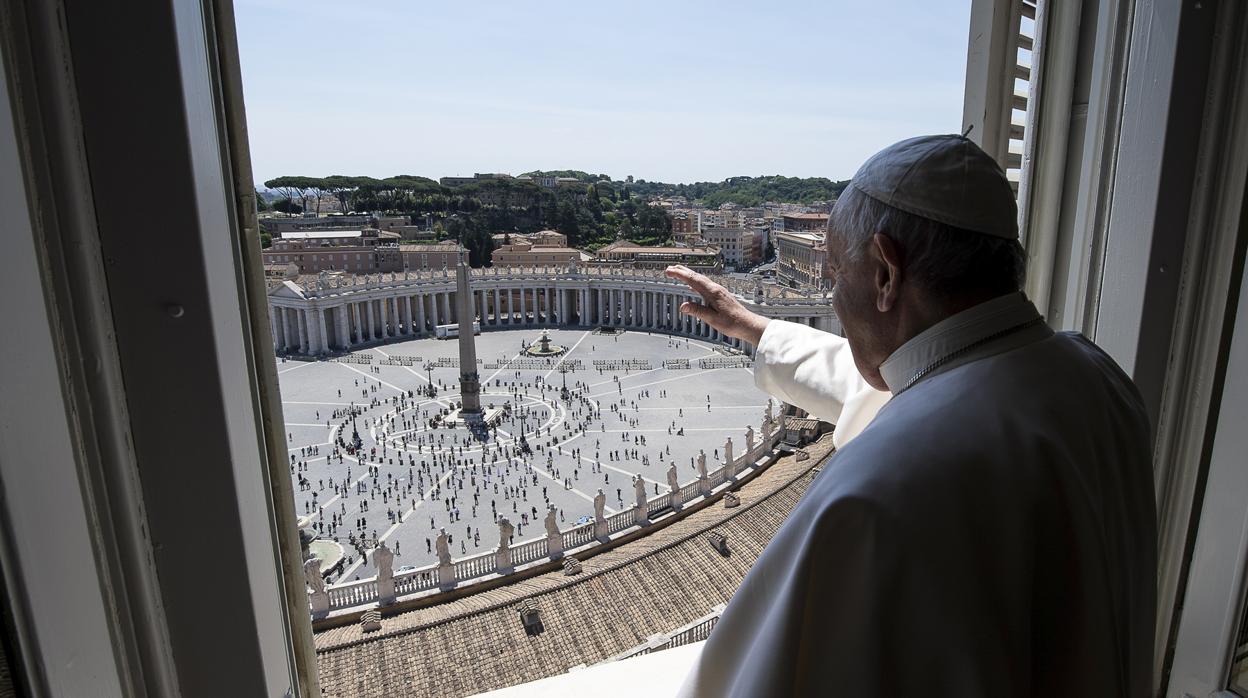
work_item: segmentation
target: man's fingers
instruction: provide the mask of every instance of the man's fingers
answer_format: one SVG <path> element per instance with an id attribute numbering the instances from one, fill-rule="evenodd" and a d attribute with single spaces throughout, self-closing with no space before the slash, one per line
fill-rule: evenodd
<path id="1" fill-rule="evenodd" d="M 687 301 L 682 303 L 679 307 L 680 312 L 709 323 L 716 314 L 714 310 L 704 305 L 693 302 Z"/>
<path id="2" fill-rule="evenodd" d="M 665 270 L 665 274 L 670 277 L 677 279 L 685 283 L 705 298 L 707 298 L 717 290 L 718 285 L 711 281 L 703 275 L 693 271 L 682 265 L 671 265 Z"/>

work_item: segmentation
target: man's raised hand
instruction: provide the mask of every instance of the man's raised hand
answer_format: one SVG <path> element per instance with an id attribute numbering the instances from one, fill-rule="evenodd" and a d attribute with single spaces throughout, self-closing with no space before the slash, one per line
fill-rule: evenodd
<path id="1" fill-rule="evenodd" d="M 702 303 L 684 302 L 679 308 L 680 312 L 702 320 L 721 333 L 750 343 L 757 346 L 769 319 L 748 310 L 724 287 L 682 265 L 673 265 L 664 270 L 667 276 L 683 282 L 702 297 Z"/>

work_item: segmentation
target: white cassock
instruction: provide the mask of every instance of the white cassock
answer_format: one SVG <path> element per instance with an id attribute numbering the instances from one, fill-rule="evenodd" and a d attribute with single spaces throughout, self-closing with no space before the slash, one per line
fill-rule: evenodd
<path id="1" fill-rule="evenodd" d="M 1095 345 L 1076 334 L 1052 332 L 1020 292 L 997 298 L 946 319 L 903 345 L 880 368 L 893 397 L 871 391 L 857 374 L 844 339 L 791 323 L 771 321 L 757 348 L 756 384 L 823 419 L 837 422 L 838 449 L 761 555 L 732 598 L 680 692 L 687 696 L 1086 696 L 1100 698 L 1150 695 L 1155 604 L 1156 541 L 1149 427 L 1137 390 L 1117 365 Z"/>

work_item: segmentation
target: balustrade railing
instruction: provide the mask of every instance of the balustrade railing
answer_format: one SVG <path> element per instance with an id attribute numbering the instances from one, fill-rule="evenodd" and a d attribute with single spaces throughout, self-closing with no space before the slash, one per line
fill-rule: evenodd
<path id="1" fill-rule="evenodd" d="M 652 514 L 670 506 L 671 502 L 671 492 L 656 496 L 654 499 L 647 502 L 647 512 Z"/>
<path id="2" fill-rule="evenodd" d="M 563 541 L 565 550 L 573 549 L 589 543 L 594 539 L 593 532 L 594 526 L 592 522 L 574 528 L 564 532 L 564 536 Z"/>
<path id="3" fill-rule="evenodd" d="M 472 269 L 469 276 L 481 282 L 502 280 L 555 282 L 609 280 L 621 282 L 637 282 L 662 285 L 689 292 L 684 283 L 667 277 L 661 269 L 636 269 L 578 265 L 547 267 L 492 267 Z M 379 273 L 374 275 L 329 275 L 304 277 L 295 281 L 308 299 L 340 294 L 347 292 L 437 286 L 445 290 L 453 290 L 454 274 L 449 270 L 423 270 L 414 272 Z M 732 277 L 709 273 L 707 276 L 741 297 L 776 305 L 806 305 L 827 300 L 827 291 L 791 289 L 760 285 Z"/>
<path id="4" fill-rule="evenodd" d="M 682 504 L 695 498 L 700 495 L 701 484 L 696 480 L 682 486 L 678 491 L 677 501 Z"/>
<path id="5" fill-rule="evenodd" d="M 431 565 L 414 570 L 403 571 L 393 576 L 395 596 L 411 595 L 499 573 L 497 551 L 492 551 L 452 561 L 454 579 L 441 579 L 438 565 Z M 376 603 L 379 598 L 378 579 L 371 578 L 332 585 L 326 588 L 321 598 L 331 612 Z M 775 448 L 784 434 L 782 416 L 778 428 L 764 428 L 765 438 L 732 462 L 737 474 L 756 466 L 761 457 Z M 653 514 L 677 504 L 684 504 L 703 496 L 703 483 L 697 479 L 672 492 L 664 493 L 646 501 L 647 513 Z M 511 547 L 511 562 L 513 568 L 549 557 L 548 539 L 543 537 Z M 562 531 L 564 554 L 586 546 L 596 544 L 594 523 L 590 522 Z M 606 517 L 608 535 L 612 535 L 636 526 L 637 507 L 633 506 Z M 709 472 L 706 485 L 708 494 L 729 481 L 726 465 Z M 697 627 L 691 627 L 674 636 L 680 642 L 697 641 L 686 637 L 694 637 L 703 631 Z"/>
<path id="6" fill-rule="evenodd" d="M 328 588 L 329 603 L 332 610 L 347 608 L 372 602 L 378 598 L 376 579 L 366 579 Z"/>
<path id="7" fill-rule="evenodd" d="M 548 542 L 546 538 L 542 538 L 524 543 L 512 549 L 512 559 L 513 565 L 518 566 L 541 558 L 547 556 L 548 550 Z"/>
<path id="8" fill-rule="evenodd" d="M 495 552 L 489 552 L 481 555 L 462 559 L 454 562 L 454 567 L 456 579 L 470 579 L 494 573 L 497 567 Z"/>
<path id="9" fill-rule="evenodd" d="M 635 506 L 607 517 L 608 532 L 612 534 L 628 528 L 634 524 L 635 518 Z"/>
<path id="10" fill-rule="evenodd" d="M 717 623 L 724 609 L 724 605 L 719 605 L 709 614 L 673 631 L 669 634 L 655 636 L 643 644 L 630 649 L 604 660 L 602 664 L 625 659 L 706 640 Z"/>

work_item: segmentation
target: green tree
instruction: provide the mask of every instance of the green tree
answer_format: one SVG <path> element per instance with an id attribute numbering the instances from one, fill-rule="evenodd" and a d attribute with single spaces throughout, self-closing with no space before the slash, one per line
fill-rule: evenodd
<path id="1" fill-rule="evenodd" d="M 290 198 L 283 198 L 274 202 L 272 208 L 276 211 L 289 214 L 299 214 L 303 212 L 303 208 L 298 204 L 294 203 Z"/>

